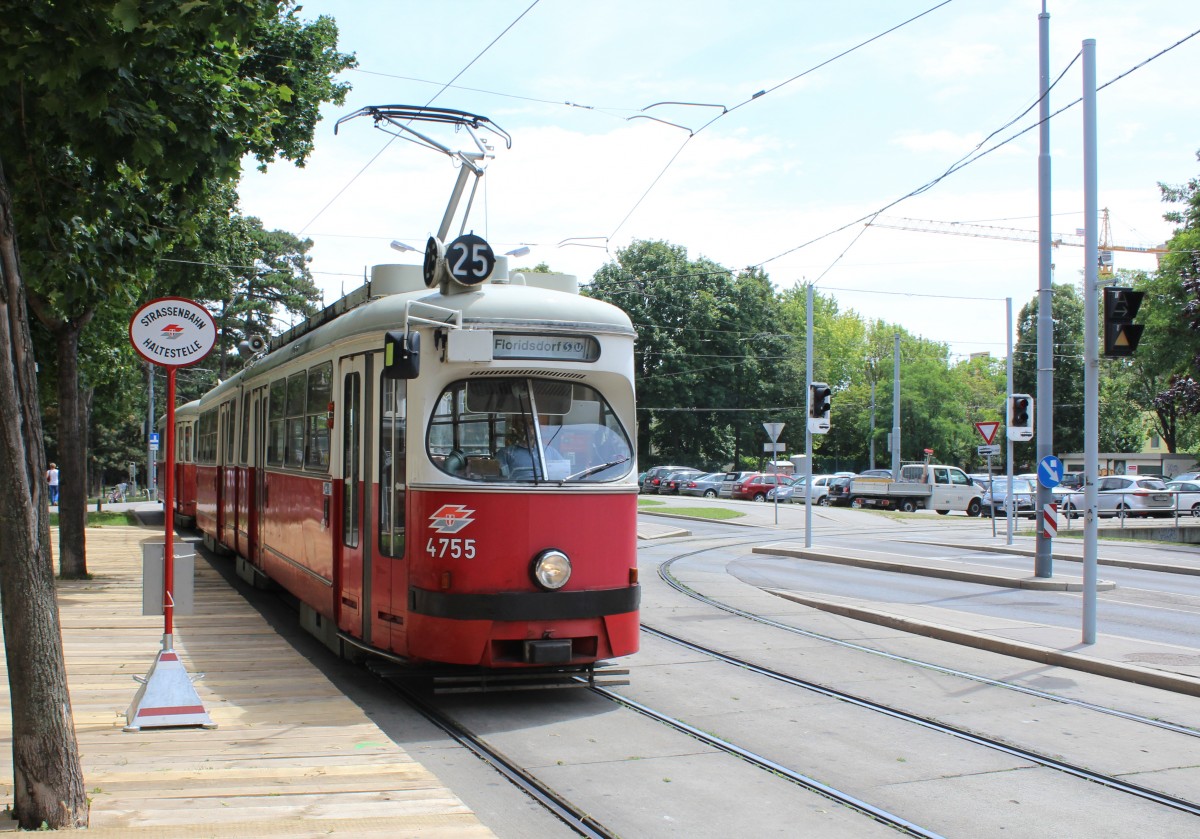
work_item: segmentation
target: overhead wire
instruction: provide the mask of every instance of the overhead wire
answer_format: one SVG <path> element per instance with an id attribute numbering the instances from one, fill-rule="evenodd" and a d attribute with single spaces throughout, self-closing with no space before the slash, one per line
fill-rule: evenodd
<path id="1" fill-rule="evenodd" d="M 512 21 L 490 42 L 465 65 L 428 100 L 423 107 L 428 107 L 442 95 L 445 91 L 502 38 L 538 4 L 541 0 L 535 0 Z M 301 229 L 297 235 L 301 235 L 336 202 L 395 141 L 401 135 L 393 134 L 374 156 L 370 158 L 367 162 Z"/>
<path id="2" fill-rule="evenodd" d="M 631 208 L 607 237 L 611 240 L 649 195 L 692 139 L 719 120 L 731 113 L 848 55 L 885 36 L 902 28 L 948 4 L 954 0 L 943 0 L 932 7 L 829 58 L 813 66 L 770 88 L 759 91 L 734 106 L 727 108 L 693 131 L 689 130 L 689 135 L 671 157 Z"/>
<path id="3" fill-rule="evenodd" d="M 903 201 L 927 191 L 949 176 L 1013 141 L 1049 120 L 1080 104 L 1082 96 L 1050 114 L 1045 120 L 1039 120 L 982 152 L 977 151 L 985 142 L 999 132 L 1003 127 L 992 133 L 973 150 L 936 178 L 876 210 L 826 233 L 751 266 L 760 267 L 806 247 L 882 213 Z M 1200 34 L 1200 30 L 1196 30 L 1097 87 L 1097 92 L 1101 91 L 1180 46 Z M 1072 60 L 1046 92 L 1044 96 L 1057 85 L 1065 73 L 1079 57 L 1078 52 Z M 1008 122 L 1004 128 L 1016 121 L 1018 117 Z M 1034 105 L 1041 101 L 1041 95 Z M 1032 109 L 1032 104 L 1024 113 Z"/>

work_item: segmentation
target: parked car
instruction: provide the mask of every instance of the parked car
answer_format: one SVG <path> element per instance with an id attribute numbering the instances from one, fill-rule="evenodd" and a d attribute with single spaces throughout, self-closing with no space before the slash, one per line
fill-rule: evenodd
<path id="1" fill-rule="evenodd" d="M 828 482 L 828 490 L 824 498 L 824 502 L 831 506 L 850 506 L 850 490 L 852 478 L 842 476 L 838 476 Z"/>
<path id="2" fill-rule="evenodd" d="M 744 480 L 749 477 L 758 473 L 751 471 L 731 471 L 726 473 L 718 491 L 719 497 L 726 498 L 733 498 L 733 489 L 736 483 Z"/>
<path id="3" fill-rule="evenodd" d="M 648 469 L 644 474 L 644 478 L 640 488 L 640 493 L 657 493 L 662 480 L 666 475 L 678 470 L 690 468 L 677 465 L 668 465 L 666 466 L 658 466 Z"/>
<path id="4" fill-rule="evenodd" d="M 1007 516 L 1009 491 L 1008 478 L 1004 477 L 993 477 L 990 491 L 985 487 L 981 501 L 984 515 Z M 1035 511 L 1037 487 L 1028 480 L 1023 478 L 1014 478 L 1012 484 L 1012 493 L 1016 516 L 1026 515 L 1033 518 Z"/>
<path id="5" fill-rule="evenodd" d="M 681 495 L 710 498 L 716 498 L 719 493 L 720 486 L 725 477 L 725 472 L 715 472 L 695 476 L 684 481 L 679 491 Z"/>
<path id="6" fill-rule="evenodd" d="M 776 498 L 782 503 L 806 503 L 806 476 L 802 475 L 795 478 L 790 484 L 781 486 L 776 490 L 768 492 L 767 500 L 772 500 Z M 828 483 L 839 475 L 815 475 L 813 479 L 811 496 L 815 504 L 827 505 L 826 497 L 828 492 Z"/>
<path id="7" fill-rule="evenodd" d="M 1175 481 L 1196 482 L 1200 481 L 1200 472 L 1194 471 L 1181 473 L 1170 478 L 1171 481 Z"/>
<path id="8" fill-rule="evenodd" d="M 869 469 L 858 473 L 851 477 L 866 478 L 883 478 L 888 480 L 892 480 L 892 471 L 889 469 L 880 469 Z"/>
<path id="9" fill-rule="evenodd" d="M 685 482 L 690 479 L 704 474 L 700 469 L 687 468 L 668 473 L 664 476 L 658 487 L 658 494 L 664 495 L 675 494 L 680 494 L 680 489 Z"/>
<path id="10" fill-rule="evenodd" d="M 1171 516 L 1174 512 L 1174 497 L 1161 479 L 1135 476 L 1106 476 L 1100 480 L 1096 490 L 1099 515 L 1132 516 Z M 1062 494 L 1061 510 L 1069 517 L 1076 517 L 1085 506 L 1083 491 L 1077 491 Z"/>
<path id="11" fill-rule="evenodd" d="M 986 492 L 992 480 L 1000 476 L 977 473 L 972 473 L 968 475 L 971 480 L 974 483 Z"/>
<path id="12" fill-rule="evenodd" d="M 769 491 L 778 485 L 786 483 L 790 484 L 791 480 L 788 476 L 772 474 L 755 473 L 740 481 L 735 482 L 731 494 L 732 499 L 749 500 L 757 502 L 765 502 Z"/>
<path id="13" fill-rule="evenodd" d="M 1065 472 L 1062 477 L 1059 486 L 1068 489 L 1082 489 L 1084 476 L 1082 472 Z"/>
<path id="14" fill-rule="evenodd" d="M 803 503 L 805 497 L 804 492 L 805 476 L 781 476 L 781 481 L 779 485 L 768 490 L 766 501 L 771 502 L 777 500 L 781 503 L 791 503 L 796 502 Z"/>
<path id="15" fill-rule="evenodd" d="M 1190 513 L 1193 517 L 1200 517 L 1200 480 L 1172 480 L 1166 484 L 1166 489 L 1174 494 L 1179 515 L 1186 515 Z"/>

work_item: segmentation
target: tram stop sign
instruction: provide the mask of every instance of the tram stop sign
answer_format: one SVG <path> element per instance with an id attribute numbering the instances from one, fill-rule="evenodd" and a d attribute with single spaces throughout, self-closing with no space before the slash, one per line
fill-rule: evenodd
<path id="1" fill-rule="evenodd" d="M 147 361 L 163 367 L 186 367 L 199 362 L 212 350 L 216 340 L 215 320 L 205 307 L 185 298 L 160 298 L 144 305 L 131 318 L 129 329 L 130 339 L 135 350 Z"/>

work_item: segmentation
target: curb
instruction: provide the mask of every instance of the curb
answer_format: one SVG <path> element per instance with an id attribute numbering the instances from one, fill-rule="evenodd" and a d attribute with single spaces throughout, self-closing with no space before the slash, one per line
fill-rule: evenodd
<path id="1" fill-rule="evenodd" d="M 761 527 L 761 525 L 750 522 L 740 521 L 736 519 L 708 519 L 701 517 L 676 514 L 665 512 L 652 511 L 644 509 L 637 509 L 637 515 L 646 515 L 679 520 L 694 521 L 701 521 L 745 527 Z"/>
<path id="2" fill-rule="evenodd" d="M 938 624 L 924 622 L 911 618 L 796 594 L 788 591 L 766 588 L 769 593 L 814 609 L 918 635 L 974 647 L 988 651 L 1050 665 L 1062 667 L 1178 693 L 1200 697 L 1200 679 L 1126 664 L 1120 664 L 1074 653 L 1068 653 L 1046 647 L 1013 641 Z"/>
<path id="3" fill-rule="evenodd" d="M 1097 558 L 1097 564 L 1131 569 L 1200 576 L 1200 567 L 1119 559 L 1105 559 Z M 908 544 L 921 545 L 934 545 L 942 547 L 991 553 L 1004 553 L 1032 557 L 1036 555 L 1035 550 L 1010 546 L 983 545 L 905 540 Z M 1082 557 L 1056 553 L 1051 556 L 1056 561 L 1084 562 Z"/>
<path id="4" fill-rule="evenodd" d="M 768 545 L 752 548 L 752 553 L 785 556 L 829 563 L 869 568 L 873 569 L 997 586 L 1043 591 L 1083 591 L 1085 587 L 1081 579 L 1051 579 L 1028 576 L 1015 577 L 928 565 L 915 565 L 908 562 L 824 553 L 809 550 Z M 1098 580 L 1096 589 L 1105 591 L 1115 589 L 1115 582 Z"/>

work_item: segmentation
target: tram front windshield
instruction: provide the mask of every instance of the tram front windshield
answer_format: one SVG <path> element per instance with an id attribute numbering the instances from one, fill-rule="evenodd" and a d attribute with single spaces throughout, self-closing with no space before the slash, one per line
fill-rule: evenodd
<path id="1" fill-rule="evenodd" d="M 427 433 L 427 451 L 433 463 L 445 473 L 471 481 L 528 483 L 603 482 L 619 480 L 631 471 L 634 459 L 629 439 L 609 404 L 598 391 L 587 385 L 538 378 L 508 377 L 454 381 L 439 397 Z"/>

